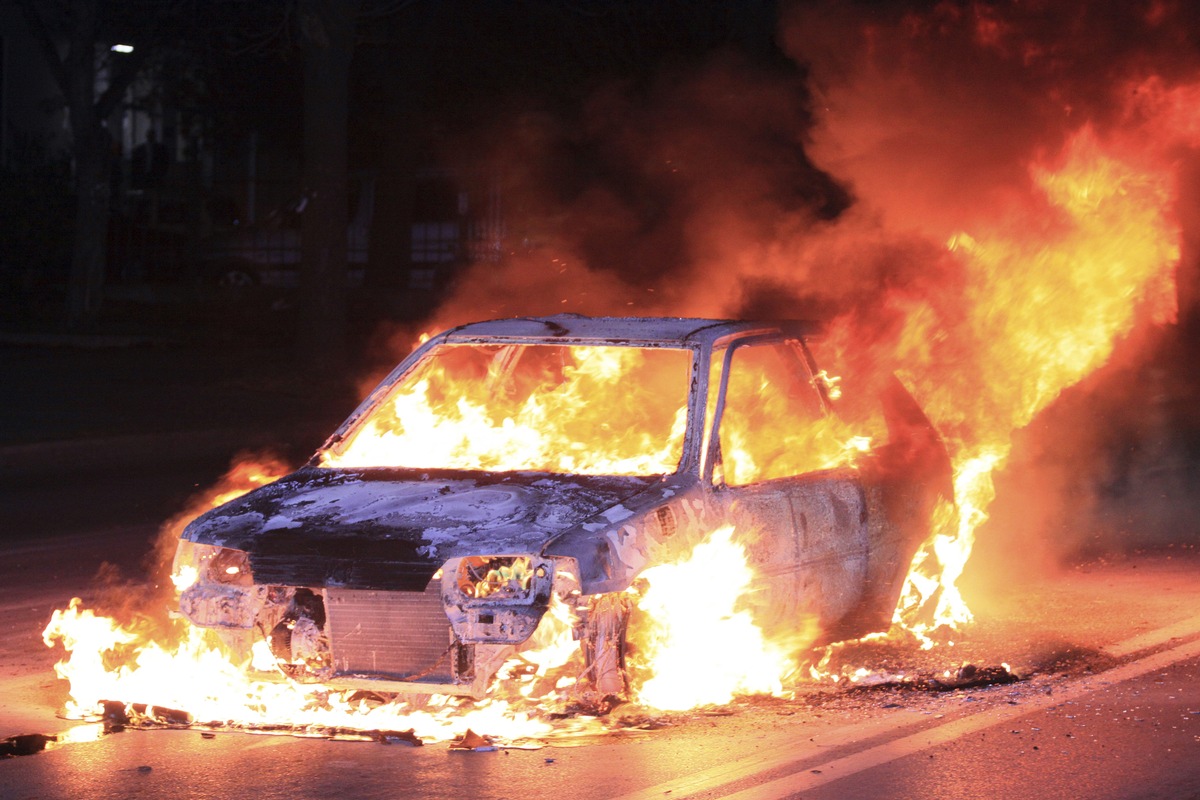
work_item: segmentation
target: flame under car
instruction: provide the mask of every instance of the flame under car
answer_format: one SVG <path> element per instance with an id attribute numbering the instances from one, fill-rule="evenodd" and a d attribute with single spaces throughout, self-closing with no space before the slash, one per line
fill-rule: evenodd
<path id="1" fill-rule="evenodd" d="M 175 566 L 196 576 L 180 597 L 180 611 L 192 624 L 212 630 L 258 669 L 333 686 L 483 696 L 500 665 L 527 644 L 552 601 L 567 605 L 583 657 L 580 678 L 603 694 L 622 694 L 628 689 L 624 655 L 630 589 L 645 568 L 680 559 L 718 527 L 733 526 L 746 549 L 775 629 L 815 619 L 828 640 L 886 629 L 912 556 L 927 534 L 933 507 L 951 497 L 949 460 L 937 433 L 895 378 L 855 399 L 835 385 L 813 356 L 821 332 L 816 324 L 664 318 L 592 318 L 564 315 L 475 323 L 432 337 L 394 369 L 302 469 L 200 516 L 182 534 Z M 863 446 L 872 419 L 880 422 L 871 446 Z"/>

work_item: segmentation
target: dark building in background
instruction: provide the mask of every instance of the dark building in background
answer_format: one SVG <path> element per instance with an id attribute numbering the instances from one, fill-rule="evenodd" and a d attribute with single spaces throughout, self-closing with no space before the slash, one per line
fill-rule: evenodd
<path id="1" fill-rule="evenodd" d="M 226 107 L 183 104 L 154 69 L 148 69 L 132 84 L 105 123 L 112 140 L 113 169 L 106 296 L 156 302 L 180 287 L 295 289 L 299 263 L 299 222 L 306 202 L 296 145 L 277 131 L 256 129 L 253 114 L 240 114 L 235 100 Z M 404 158 L 407 175 L 360 157 L 350 184 L 348 237 L 353 284 L 362 285 L 369 258 L 378 258 L 393 293 L 418 295 L 417 301 L 384 304 L 400 308 L 427 308 L 460 266 L 474 259 L 499 257 L 504 226 L 500 217 L 499 188 L 488 176 L 467 176 L 418 159 Z M 7 284 L 53 294 L 63 286 L 71 251 L 32 241 L 19 245 L 17 232 L 54 227 L 52 239 L 69 242 L 69 179 L 73 166 L 62 95 L 16 7 L 0 5 L 0 166 L 7 176 L 27 176 L 25 181 L 4 180 L 0 203 L 8 211 L 0 221 L 0 259 Z M 411 221 L 379 218 L 375 198 L 380 186 L 406 195 L 401 209 L 412 209 Z M 395 227 L 399 221 L 406 235 L 392 238 L 408 246 L 370 247 L 373 226 Z M 49 169 L 61 177 L 57 199 L 30 199 L 29 191 L 50 192 L 44 175 Z M 97 44 L 98 54 L 120 42 Z"/>

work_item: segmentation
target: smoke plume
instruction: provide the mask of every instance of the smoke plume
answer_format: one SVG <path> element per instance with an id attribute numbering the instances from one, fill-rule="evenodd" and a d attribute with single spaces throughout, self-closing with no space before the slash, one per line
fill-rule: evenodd
<path id="1" fill-rule="evenodd" d="M 486 130 L 450 143 L 446 159 L 475 172 L 499 164 L 508 237 L 504 258 L 468 269 L 425 328 L 507 315 L 560 313 L 833 318 L 833 344 L 870 367 L 895 369 L 930 412 L 960 462 L 987 450 L 1005 463 L 1013 437 L 1065 390 L 1108 362 L 1117 346 L 1123 365 L 1166 359 L 1161 331 L 1175 318 L 1175 266 L 1182 264 L 1180 296 L 1192 303 L 1198 216 L 1178 203 L 1197 194 L 1200 90 L 1200 53 L 1193 36 L 1200 12 L 1178 1 L 1123 4 L 958 2 L 889 4 L 804 1 L 782 9 L 777 40 L 791 64 L 765 66 L 729 53 L 715 55 L 702 70 L 667 69 L 649 81 L 612 85 L 588 97 L 573 114 L 548 113 L 532 103 Z M 1039 495 L 1021 501 L 1044 511 L 1012 525 L 1025 536 L 1041 535 L 1074 512 L 1095 510 L 1096 487 L 1118 470 L 1128 444 L 1097 434 L 1105 425 L 1086 414 L 1061 414 L 1034 455 L 1018 440 L 1012 464 L 1034 476 L 1014 481 Z M 1114 366 L 1069 396 L 1104 417 L 1129 420 L 1145 397 L 1080 401 L 1073 398 L 1105 392 L 1126 367 Z M 1161 431 L 1126 423 L 1132 437 L 1160 437 L 1177 422 L 1170 410 L 1159 413 Z M 1055 451 L 1077 454 L 1078 461 L 1046 460 Z M 1192 393 L 1190 381 L 1171 390 Z"/>

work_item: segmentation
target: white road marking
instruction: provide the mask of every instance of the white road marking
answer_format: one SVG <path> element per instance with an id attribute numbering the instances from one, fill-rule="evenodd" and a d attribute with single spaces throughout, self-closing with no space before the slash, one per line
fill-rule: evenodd
<path id="1" fill-rule="evenodd" d="M 960 718 L 828 762 L 813 764 L 812 768 L 721 797 L 731 800 L 779 800 L 1004 722 L 1087 695 L 1098 688 L 1126 681 L 1200 655 L 1200 640 L 1194 640 L 1056 689 L 1053 695 L 1038 696 L 1019 705 L 1003 705 Z M 622 796 L 616 800 L 677 800 L 724 787 L 765 772 L 797 764 L 831 748 L 862 742 L 929 721 L 929 717 L 916 712 L 902 712 L 889 716 L 836 729 L 806 742 L 794 742 Z M 1200 633 L 1200 614 L 1172 625 L 1141 634 L 1102 649 L 1109 656 L 1120 657 L 1145 650 L 1175 639 Z"/>
<path id="2" fill-rule="evenodd" d="M 1121 642 L 1102 648 L 1102 652 L 1112 657 L 1119 658 L 1162 644 L 1174 638 L 1183 638 L 1200 631 L 1200 613 L 1170 626 L 1148 631 Z"/>
<path id="3" fill-rule="evenodd" d="M 1196 640 L 1077 682 L 1057 691 L 1051 696 L 1042 696 L 1015 706 L 1000 706 L 871 748 L 849 756 L 813 766 L 810 771 L 787 776 L 738 792 L 721 796 L 728 800 L 781 800 L 802 792 L 956 739 L 1003 722 L 1027 715 L 1042 709 L 1077 699 L 1095 691 L 1097 683 L 1106 686 L 1126 681 L 1200 655 L 1200 640 Z"/>
<path id="4" fill-rule="evenodd" d="M 930 717 L 915 711 L 900 710 L 891 715 L 833 729 L 828 734 L 820 733 L 807 741 L 790 742 L 744 758 L 718 765 L 696 773 L 622 796 L 614 800 L 661 800 L 665 797 L 674 798 L 688 797 L 802 760 L 837 747 L 867 740 L 930 721 Z"/>

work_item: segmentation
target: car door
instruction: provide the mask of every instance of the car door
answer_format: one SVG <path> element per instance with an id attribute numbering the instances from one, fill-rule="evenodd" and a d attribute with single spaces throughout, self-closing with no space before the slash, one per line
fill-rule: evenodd
<path id="1" fill-rule="evenodd" d="M 868 559 L 868 508 L 857 471 L 845 464 L 845 452 L 797 343 L 783 338 L 761 338 L 735 344 L 714 357 L 712 384 L 720 389 L 711 411 L 709 479 L 726 516 L 735 525 L 760 582 L 755 612 L 760 622 L 770 628 L 803 626 L 811 621 L 827 632 L 861 600 Z"/>

